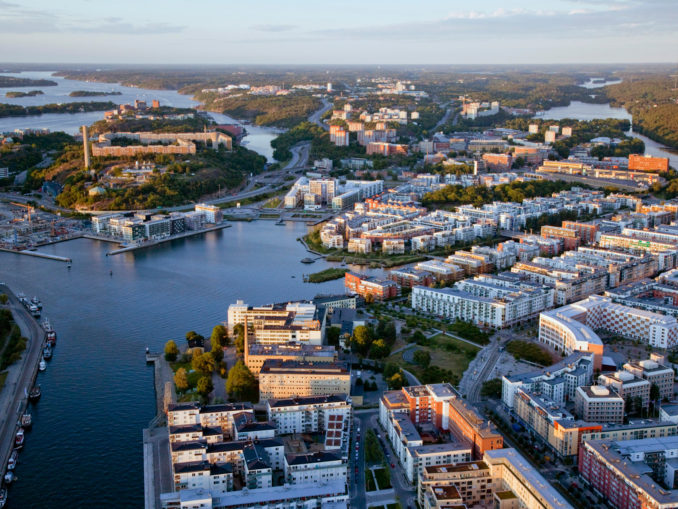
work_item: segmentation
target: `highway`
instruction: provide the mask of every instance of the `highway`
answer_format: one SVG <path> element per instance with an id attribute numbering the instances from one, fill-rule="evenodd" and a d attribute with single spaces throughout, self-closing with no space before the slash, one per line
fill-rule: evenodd
<path id="1" fill-rule="evenodd" d="M 16 322 L 20 328 L 22 335 L 28 338 L 27 347 L 19 363 L 13 365 L 8 368 L 9 373 L 5 386 L 0 393 L 0 472 L 4 475 L 8 459 L 13 447 L 18 421 L 25 408 L 27 400 L 27 395 L 33 385 L 41 355 L 44 341 L 44 331 L 38 323 L 28 312 L 11 290 L 0 282 L 0 292 L 7 294 L 9 298 L 8 305 Z"/>

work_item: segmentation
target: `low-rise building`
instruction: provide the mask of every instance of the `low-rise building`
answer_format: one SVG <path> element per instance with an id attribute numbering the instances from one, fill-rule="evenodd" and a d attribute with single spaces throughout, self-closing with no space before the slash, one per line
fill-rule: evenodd
<path id="1" fill-rule="evenodd" d="M 400 294 L 400 287 L 394 281 L 382 280 L 372 277 L 346 272 L 344 282 L 345 286 L 349 291 L 358 295 L 364 298 L 372 298 L 375 300 L 384 300 L 396 297 Z"/>

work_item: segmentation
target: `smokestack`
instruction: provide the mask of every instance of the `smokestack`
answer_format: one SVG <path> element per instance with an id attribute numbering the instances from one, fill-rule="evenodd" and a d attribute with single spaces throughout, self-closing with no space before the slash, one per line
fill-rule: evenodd
<path id="1" fill-rule="evenodd" d="M 83 124 L 82 130 L 84 149 L 84 164 L 86 169 L 90 169 L 90 151 L 88 131 L 87 126 Z"/>

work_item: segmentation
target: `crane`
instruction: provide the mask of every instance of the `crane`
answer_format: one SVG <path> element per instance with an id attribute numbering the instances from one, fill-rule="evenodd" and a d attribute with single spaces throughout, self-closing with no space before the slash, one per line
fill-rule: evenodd
<path id="1" fill-rule="evenodd" d="M 29 221 L 29 225 L 32 225 L 32 212 L 34 211 L 34 207 L 30 205 L 25 204 L 16 202 L 11 202 L 11 204 L 17 206 L 22 207 L 27 209 Z"/>

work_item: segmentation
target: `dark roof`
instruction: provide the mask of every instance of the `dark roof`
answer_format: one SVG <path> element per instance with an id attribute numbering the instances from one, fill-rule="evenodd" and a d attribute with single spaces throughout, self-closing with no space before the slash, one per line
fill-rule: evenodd
<path id="1" fill-rule="evenodd" d="M 228 412 L 237 411 L 252 410 L 253 408 L 252 404 L 248 402 L 243 402 L 241 403 L 231 403 L 211 405 L 204 406 L 200 408 L 200 414 L 209 413 Z"/>
<path id="2" fill-rule="evenodd" d="M 237 428 L 238 432 L 249 432 L 266 431 L 275 430 L 276 428 L 274 425 L 268 422 L 246 422 L 242 426 L 238 425 Z"/>
<path id="3" fill-rule="evenodd" d="M 198 440 L 196 441 L 186 441 L 174 442 L 170 444 L 172 452 L 195 450 L 207 448 L 207 443 L 203 440 Z"/>
<path id="4" fill-rule="evenodd" d="M 218 428 L 208 427 L 203 427 L 203 435 L 206 436 L 212 436 L 223 435 L 223 431 L 222 430 Z"/>
<path id="5" fill-rule="evenodd" d="M 316 396 L 298 397 L 282 399 L 269 399 L 267 403 L 271 408 L 294 406 L 316 404 L 335 402 L 346 402 L 348 396 L 344 394 L 333 394 L 335 395 Z"/>
<path id="6" fill-rule="evenodd" d="M 201 461 L 197 462 L 193 462 L 183 463 L 174 464 L 174 470 L 175 474 L 184 473 L 196 472 L 201 471 L 206 471 L 210 470 L 210 466 L 209 462 L 205 461 Z"/>
<path id="7" fill-rule="evenodd" d="M 276 372 L 283 373 L 286 371 L 291 371 L 310 374 L 315 373 L 323 373 L 328 375 L 337 374 L 350 374 L 350 369 L 349 364 L 343 361 L 333 362 L 313 362 L 301 361 L 274 359 L 266 359 L 263 364 L 259 375 L 271 372 Z"/>
<path id="8" fill-rule="evenodd" d="M 228 442 L 220 442 L 216 443 L 208 444 L 207 449 L 207 454 L 212 453 L 233 451 L 242 450 L 246 447 L 247 441 L 230 441 Z"/>
<path id="9" fill-rule="evenodd" d="M 176 403 L 168 405 L 168 411 L 181 411 L 194 410 L 200 408 L 199 404 L 196 402 L 186 402 L 182 403 Z"/>
<path id="10" fill-rule="evenodd" d="M 319 452 L 300 454 L 287 454 L 286 458 L 288 465 L 297 465 L 319 463 L 323 462 L 336 461 L 341 459 L 336 453 L 325 451 L 319 451 Z"/>
<path id="11" fill-rule="evenodd" d="M 229 463 L 216 463 L 211 465 L 210 470 L 211 475 L 227 474 L 233 472 L 233 466 Z"/>
<path id="12" fill-rule="evenodd" d="M 187 425 L 170 426 L 169 431 L 170 435 L 173 434 L 183 433 L 198 432 L 202 431 L 202 428 L 200 424 L 191 424 Z"/>

